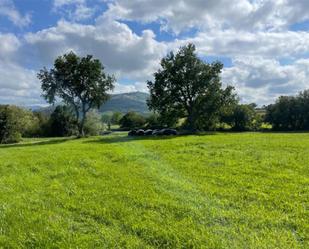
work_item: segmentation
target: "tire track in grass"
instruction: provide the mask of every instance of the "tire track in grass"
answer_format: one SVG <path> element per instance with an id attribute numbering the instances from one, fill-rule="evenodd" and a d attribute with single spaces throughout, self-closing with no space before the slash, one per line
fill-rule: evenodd
<path id="1" fill-rule="evenodd" d="M 156 212 L 160 217 L 144 215 L 144 221 L 148 224 L 153 224 L 153 227 L 134 226 L 130 222 L 123 224 L 126 231 L 138 237 L 152 246 L 164 248 L 176 248 L 184 246 L 190 248 L 200 248 L 200 246 L 207 244 L 212 248 L 222 248 L 222 238 L 225 234 L 224 230 L 218 231 L 218 226 L 224 226 L 229 225 L 226 220 L 218 217 L 218 210 L 220 210 L 220 203 L 199 189 L 197 185 L 185 177 L 158 153 L 149 148 L 141 141 L 136 140 L 128 143 L 117 143 L 112 145 L 117 147 L 120 156 L 124 157 L 131 163 L 138 165 L 141 170 L 142 168 L 141 176 L 151 184 L 156 194 L 148 201 L 147 198 L 142 200 L 132 199 L 133 205 L 140 209 L 140 214 L 142 218 L 144 212 L 149 213 Z M 176 235 L 175 231 L 182 231 Z M 145 191 L 146 196 L 148 190 Z"/>
<path id="2" fill-rule="evenodd" d="M 205 216 L 207 211 L 207 217 L 213 217 L 213 213 L 219 208 L 219 203 L 203 192 L 199 188 L 194 182 L 188 179 L 172 167 L 170 163 L 166 160 L 157 152 L 150 149 L 140 141 L 137 140 L 133 142 L 123 144 L 117 144 L 117 146 L 122 147 L 121 152 L 124 156 L 134 158 L 133 162 L 143 166 L 144 171 L 148 179 L 151 179 L 155 189 L 160 193 L 166 194 L 172 199 L 185 206 L 196 213 L 199 218 Z"/>

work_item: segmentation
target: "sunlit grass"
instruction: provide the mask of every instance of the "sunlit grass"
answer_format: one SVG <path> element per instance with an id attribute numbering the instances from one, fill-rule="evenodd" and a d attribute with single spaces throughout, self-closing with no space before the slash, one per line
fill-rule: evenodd
<path id="1" fill-rule="evenodd" d="M 309 248 L 309 134 L 218 133 L 213 135 L 158 138 L 132 138 L 121 134 L 83 139 L 43 139 L 27 140 L 19 145 L 0 146 L 0 247 L 9 248 Z"/>

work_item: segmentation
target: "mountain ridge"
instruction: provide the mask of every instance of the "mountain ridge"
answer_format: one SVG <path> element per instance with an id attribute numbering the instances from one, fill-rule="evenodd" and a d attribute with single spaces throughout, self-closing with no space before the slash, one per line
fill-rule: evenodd
<path id="1" fill-rule="evenodd" d="M 115 94 L 111 95 L 111 98 L 105 103 L 100 107 L 99 112 L 103 113 L 110 112 L 116 112 L 126 113 L 130 111 L 134 111 L 140 113 L 147 113 L 149 112 L 147 104 L 147 99 L 149 98 L 149 94 L 144 92 L 140 92 L 136 91 L 138 92 L 132 92 Z"/>
<path id="2" fill-rule="evenodd" d="M 149 98 L 149 94 L 144 92 L 140 92 L 139 91 L 135 92 L 121 93 L 115 94 L 111 94 L 110 99 L 106 102 L 99 108 L 99 112 L 102 113 L 106 113 L 117 112 L 126 113 L 130 111 L 133 111 L 141 114 L 145 114 L 149 113 L 149 110 L 147 104 L 147 99 Z M 27 108 L 31 109 L 32 111 L 36 111 L 48 113 L 48 114 L 52 113 L 55 107 L 56 106 L 37 107 L 39 106 L 28 106 Z"/>

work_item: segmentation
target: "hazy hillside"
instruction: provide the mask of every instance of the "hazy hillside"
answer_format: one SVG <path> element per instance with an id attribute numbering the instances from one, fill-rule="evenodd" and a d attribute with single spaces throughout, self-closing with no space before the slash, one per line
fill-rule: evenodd
<path id="1" fill-rule="evenodd" d="M 113 94 L 109 100 L 100 108 L 99 112 L 103 113 L 104 112 L 114 112 L 118 111 L 124 113 L 128 112 L 129 111 L 134 111 L 140 113 L 147 113 L 149 112 L 146 101 L 149 96 L 149 94 L 141 92 L 130 92 L 132 93 L 114 94 Z M 31 109 L 35 111 L 42 111 L 48 114 L 52 113 L 55 107 L 53 106 L 43 107 L 34 106 L 28 108 Z"/>
<path id="2" fill-rule="evenodd" d="M 133 92 L 131 93 L 115 94 L 111 96 L 110 100 L 105 103 L 100 109 L 100 112 L 113 112 L 118 111 L 124 113 L 128 112 L 129 111 L 133 111 L 141 113 L 145 113 L 149 112 L 146 102 L 148 97 L 149 97 L 149 94 L 141 92 Z"/>

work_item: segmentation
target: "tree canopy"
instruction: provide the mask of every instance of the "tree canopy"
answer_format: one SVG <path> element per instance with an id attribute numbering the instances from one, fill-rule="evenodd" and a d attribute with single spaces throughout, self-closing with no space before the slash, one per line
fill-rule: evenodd
<path id="1" fill-rule="evenodd" d="M 301 92 L 296 96 L 282 96 L 277 99 L 276 103 L 267 106 L 266 110 L 265 121 L 272 125 L 273 129 L 278 130 L 309 130 L 309 90 L 304 90 L 306 91 Z"/>
<path id="2" fill-rule="evenodd" d="M 154 75 L 154 81 L 147 82 L 150 93 L 150 97 L 148 104 L 150 109 L 159 113 L 164 120 L 170 125 L 177 122 L 180 118 L 185 118 L 187 128 L 191 130 L 196 130 L 211 129 L 218 118 L 219 118 L 220 110 L 231 103 L 236 102 L 236 98 L 233 92 L 233 88 L 230 86 L 223 88 L 221 83 L 220 74 L 224 64 L 217 62 L 210 64 L 204 62 L 197 56 L 194 44 L 190 44 L 181 48 L 176 55 L 172 52 L 161 60 L 161 68 Z"/>
<path id="3" fill-rule="evenodd" d="M 104 67 L 98 59 L 94 59 L 90 54 L 85 57 L 79 57 L 73 52 L 70 53 L 60 56 L 55 60 L 53 69 L 48 70 L 45 68 L 38 73 L 38 77 L 42 83 L 43 97 L 50 103 L 54 103 L 59 99 L 65 103 L 73 107 L 80 136 L 84 136 L 84 127 L 86 119 L 86 115 L 89 110 L 93 108 L 98 108 L 107 100 L 109 96 L 108 92 L 113 89 L 115 80 L 114 76 L 110 76 L 104 72 Z"/>
<path id="4" fill-rule="evenodd" d="M 119 122 L 122 129 L 131 129 L 140 128 L 145 125 L 146 121 L 144 117 L 141 115 L 135 112 L 129 112 L 123 116 L 120 120 Z"/>
<path id="5" fill-rule="evenodd" d="M 262 118 L 255 110 L 256 106 L 253 102 L 252 104 L 238 104 L 234 106 L 229 110 L 225 113 L 223 111 L 221 121 L 231 126 L 231 129 L 235 131 L 241 131 L 256 130 L 260 129 L 260 127 L 262 122 Z"/>
<path id="6" fill-rule="evenodd" d="M 23 136 L 31 136 L 35 131 L 38 127 L 38 120 L 32 112 L 16 106 L 8 105 L 0 105 L 0 143 L 12 143 L 19 142 Z"/>

